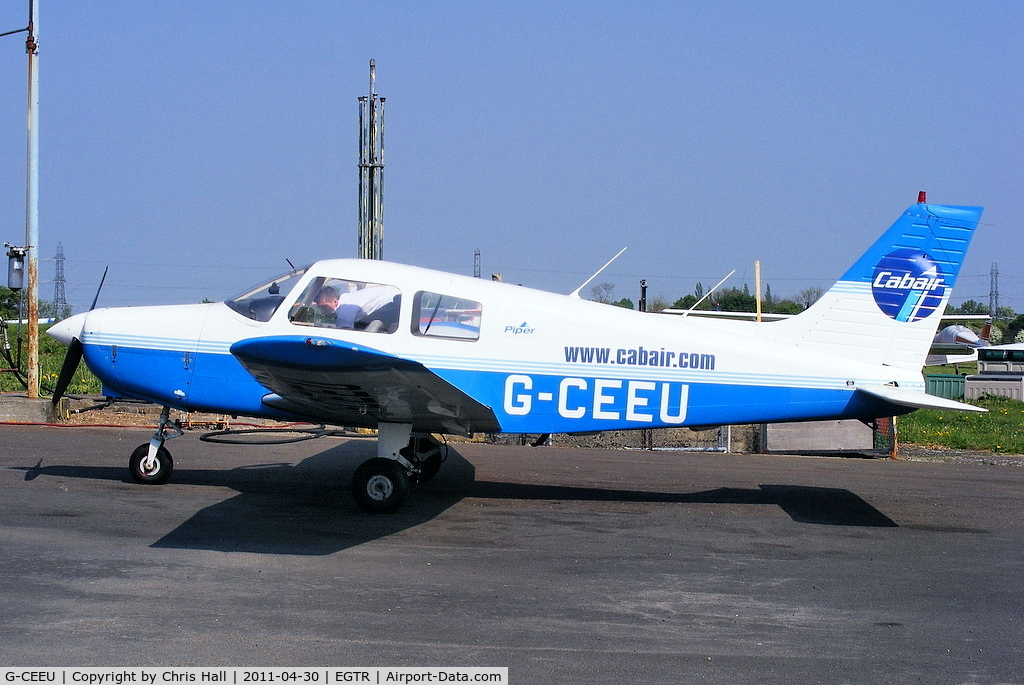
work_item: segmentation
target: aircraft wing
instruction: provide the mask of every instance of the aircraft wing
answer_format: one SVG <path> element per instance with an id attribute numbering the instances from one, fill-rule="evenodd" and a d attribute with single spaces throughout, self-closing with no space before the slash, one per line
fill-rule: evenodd
<path id="1" fill-rule="evenodd" d="M 274 393 L 263 398 L 264 403 L 277 409 L 318 421 L 339 425 L 374 427 L 380 423 L 411 423 L 415 431 L 456 433 L 495 432 L 501 429 L 492 410 L 478 402 L 419 363 L 390 355 L 380 351 L 333 339 L 301 336 L 273 336 L 242 340 L 233 344 L 229 350 L 248 372 Z"/>
<path id="2" fill-rule="evenodd" d="M 985 413 L 986 409 L 929 394 L 888 385 L 877 385 L 873 386 L 858 386 L 857 391 L 886 401 L 896 405 L 920 409 L 935 409 L 952 410 Z"/>

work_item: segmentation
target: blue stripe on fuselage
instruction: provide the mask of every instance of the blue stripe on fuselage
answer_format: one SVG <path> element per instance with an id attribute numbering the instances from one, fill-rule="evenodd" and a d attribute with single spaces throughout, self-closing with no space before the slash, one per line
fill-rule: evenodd
<path id="1" fill-rule="evenodd" d="M 494 411 L 504 432 L 564 433 L 608 430 L 794 421 L 834 418 L 856 418 L 871 419 L 905 412 L 883 402 L 869 400 L 851 389 L 737 385 L 669 380 L 652 380 L 448 370 L 434 370 L 437 374 Z"/>

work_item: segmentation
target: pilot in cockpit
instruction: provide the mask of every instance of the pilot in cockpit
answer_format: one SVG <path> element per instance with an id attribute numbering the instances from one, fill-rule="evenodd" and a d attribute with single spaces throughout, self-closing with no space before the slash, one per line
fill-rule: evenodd
<path id="1" fill-rule="evenodd" d="M 325 322 L 336 322 L 339 303 L 339 294 L 336 288 L 329 286 L 323 286 L 317 293 L 314 302 L 320 313 L 325 318 Z"/>
<path id="2" fill-rule="evenodd" d="M 339 293 L 335 286 L 324 286 L 318 291 L 314 301 L 321 314 L 332 324 L 339 328 L 386 332 L 391 332 L 398 321 L 398 289 L 392 286 L 373 284 L 366 284 L 361 289 L 356 282 L 348 282 L 348 291 Z"/>

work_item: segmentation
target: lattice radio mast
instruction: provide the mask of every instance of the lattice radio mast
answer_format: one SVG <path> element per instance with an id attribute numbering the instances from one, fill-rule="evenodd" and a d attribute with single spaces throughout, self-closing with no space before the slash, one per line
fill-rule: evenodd
<path id="1" fill-rule="evenodd" d="M 64 318 L 69 314 L 66 299 L 65 286 L 64 265 L 65 257 L 62 248 L 62 244 L 59 241 L 55 258 L 54 296 L 53 303 L 53 311 L 55 319 L 59 321 Z"/>
<path id="2" fill-rule="evenodd" d="M 384 98 L 378 96 L 375 87 L 375 61 L 370 59 L 370 88 L 368 96 L 360 97 L 360 133 L 358 257 L 368 259 L 383 259 L 384 117 Z"/>
<path id="3" fill-rule="evenodd" d="M 997 262 L 993 260 L 990 275 L 990 315 L 994 317 L 997 313 L 999 305 L 999 300 L 998 283 L 999 275 Z"/>

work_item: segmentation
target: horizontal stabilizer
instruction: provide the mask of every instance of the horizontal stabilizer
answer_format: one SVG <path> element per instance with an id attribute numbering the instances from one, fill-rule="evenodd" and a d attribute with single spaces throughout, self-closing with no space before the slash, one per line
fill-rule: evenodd
<path id="1" fill-rule="evenodd" d="M 987 409 L 920 392 L 887 385 L 859 386 L 858 391 L 897 405 L 919 409 L 934 409 L 985 413 Z"/>

